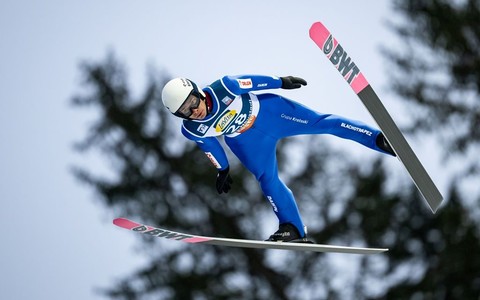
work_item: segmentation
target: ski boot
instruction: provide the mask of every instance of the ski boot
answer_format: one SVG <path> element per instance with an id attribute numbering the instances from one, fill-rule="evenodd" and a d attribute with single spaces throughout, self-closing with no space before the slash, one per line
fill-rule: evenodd
<path id="1" fill-rule="evenodd" d="M 392 148 L 385 137 L 383 133 L 380 132 L 377 137 L 376 139 L 376 143 L 377 147 L 386 152 L 394 156 L 396 156 L 396 155 Z"/>
<path id="2" fill-rule="evenodd" d="M 281 224 L 279 225 L 279 229 L 266 240 L 266 241 L 277 242 L 281 242 L 302 243 L 309 243 L 313 244 L 314 242 L 310 240 L 305 236 L 301 237 L 298 230 L 294 225 L 289 223 L 284 223 L 286 224 Z"/>

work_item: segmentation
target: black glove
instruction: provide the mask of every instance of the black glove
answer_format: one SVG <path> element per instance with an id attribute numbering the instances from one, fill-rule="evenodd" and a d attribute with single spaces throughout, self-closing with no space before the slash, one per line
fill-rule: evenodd
<path id="1" fill-rule="evenodd" d="M 229 174 L 229 167 L 228 167 L 224 170 L 220 170 L 218 173 L 216 181 L 216 187 L 217 191 L 219 194 L 226 193 L 231 189 L 231 185 L 233 181 Z"/>
<path id="2" fill-rule="evenodd" d="M 282 79 L 282 84 L 281 88 L 284 89 L 295 89 L 299 88 L 303 85 L 307 85 L 307 82 L 303 79 L 299 77 L 289 76 L 285 77 L 280 77 L 281 81 Z"/>

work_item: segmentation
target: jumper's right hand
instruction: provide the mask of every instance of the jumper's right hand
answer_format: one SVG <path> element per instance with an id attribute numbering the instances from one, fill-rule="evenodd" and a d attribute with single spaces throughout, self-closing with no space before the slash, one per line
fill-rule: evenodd
<path id="1" fill-rule="evenodd" d="M 229 167 L 228 167 L 224 170 L 220 170 L 217 175 L 216 182 L 216 187 L 217 191 L 219 194 L 226 193 L 231 189 L 231 185 L 233 181 L 229 174 Z"/>

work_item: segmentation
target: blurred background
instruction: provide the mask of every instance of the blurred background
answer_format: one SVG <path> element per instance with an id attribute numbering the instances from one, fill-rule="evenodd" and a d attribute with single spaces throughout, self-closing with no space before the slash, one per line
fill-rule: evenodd
<path id="1" fill-rule="evenodd" d="M 0 2 L 0 100 L 0 188 L 2 237 L 0 251 L 0 299 L 479 299 L 480 291 L 479 197 L 479 178 L 480 4 L 478 0 L 453 1 L 439 0 L 320 3 L 316 1 L 188 1 L 84 1 L 80 2 L 8 0 Z M 301 76 L 309 85 L 296 91 L 274 91 L 324 113 L 332 113 L 375 124 L 359 100 L 309 37 L 308 30 L 315 21 L 322 21 L 333 33 L 369 81 L 444 195 L 444 204 L 433 216 L 400 163 L 395 159 L 331 136 L 302 136 L 285 139 L 278 148 L 281 175 L 295 195 L 311 238 L 325 244 L 391 248 L 386 254 L 370 256 L 245 249 L 195 245 L 145 237 L 116 228 L 111 222 L 114 217 L 128 217 L 140 222 L 194 234 L 263 240 L 277 229 L 277 221 L 253 177 L 230 155 L 234 184 L 231 193 L 219 196 L 214 189 L 216 172 L 204 154 L 180 135 L 180 121 L 161 108 L 160 91 L 170 77 L 185 76 L 204 86 L 225 75 L 253 74 Z"/>

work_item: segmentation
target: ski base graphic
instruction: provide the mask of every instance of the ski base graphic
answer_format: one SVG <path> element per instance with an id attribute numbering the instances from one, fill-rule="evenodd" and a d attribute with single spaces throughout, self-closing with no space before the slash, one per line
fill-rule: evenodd
<path id="1" fill-rule="evenodd" d="M 397 126 L 379 98 L 362 73 L 345 50 L 324 25 L 320 22 L 316 22 L 311 27 L 309 33 L 311 38 L 322 51 L 355 92 L 369 112 L 392 147 L 398 158 L 405 168 L 432 211 L 434 214 L 442 202 L 443 197 Z"/>
<path id="2" fill-rule="evenodd" d="M 273 242 L 250 240 L 199 236 L 176 232 L 161 228 L 154 227 L 138 223 L 125 218 L 118 218 L 112 221 L 116 225 L 122 228 L 148 235 L 174 240 L 180 241 L 192 244 L 205 244 L 223 246 L 249 248 L 272 249 L 319 252 L 332 253 L 363 254 L 376 254 L 388 251 L 388 249 L 380 248 L 367 248 L 357 247 L 337 246 L 317 244 L 291 243 Z"/>

